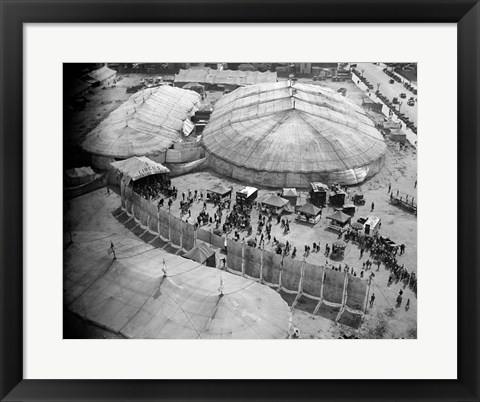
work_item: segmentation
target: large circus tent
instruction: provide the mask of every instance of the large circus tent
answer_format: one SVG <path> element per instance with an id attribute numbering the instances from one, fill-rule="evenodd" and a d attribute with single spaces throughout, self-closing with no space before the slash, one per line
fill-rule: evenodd
<path id="1" fill-rule="evenodd" d="M 74 243 L 65 251 L 63 278 L 64 288 L 64 305 L 68 310 L 86 320 L 127 338 L 200 339 L 283 339 L 289 336 L 291 313 L 287 304 L 275 290 L 249 279 L 203 265 L 195 261 L 165 252 L 141 241 L 120 236 L 94 232 L 73 232 Z M 116 260 L 105 252 L 111 244 L 115 244 Z"/>
<path id="2" fill-rule="evenodd" d="M 210 166 L 219 173 L 243 182 L 272 187 L 296 187 L 307 188 L 311 182 L 336 183 L 347 185 L 358 184 L 377 173 L 383 167 L 386 145 L 382 136 L 364 110 L 346 98 L 326 88 L 310 84 L 289 81 L 261 84 L 240 88 L 222 97 L 216 104 L 210 120 L 204 132 L 203 143 L 207 153 Z"/>
<path id="3" fill-rule="evenodd" d="M 147 89 L 136 93 L 116 109 L 94 129 L 88 134 L 82 145 L 83 149 L 95 156 L 92 160 L 95 166 L 101 168 L 110 168 L 109 163 L 114 160 L 125 159 L 135 156 L 146 156 L 155 161 L 161 163 L 165 163 L 165 152 L 169 147 L 191 133 L 194 127 L 190 119 L 198 109 L 201 99 L 200 95 L 195 92 L 165 85 L 155 88 Z"/>

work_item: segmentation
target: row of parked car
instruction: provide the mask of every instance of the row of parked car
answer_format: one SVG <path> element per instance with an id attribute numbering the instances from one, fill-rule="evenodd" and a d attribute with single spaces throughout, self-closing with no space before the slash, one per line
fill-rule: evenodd
<path id="1" fill-rule="evenodd" d="M 394 97 L 394 100 L 397 99 L 397 102 L 391 101 L 384 95 L 380 91 L 376 91 L 377 97 L 381 99 L 399 119 L 411 130 L 416 134 L 417 132 L 417 128 L 414 124 L 404 113 L 400 113 L 395 106 L 396 102 L 398 105 L 398 99 Z M 361 73 L 354 68 L 353 67 L 352 71 L 358 78 L 361 81 L 371 90 L 373 90 L 373 85 L 364 77 L 362 77 Z M 407 103 L 409 106 L 413 106 L 415 101 L 412 96 Z M 406 98 L 406 94 L 404 93 L 400 94 L 400 98 Z M 400 81 L 401 81 L 396 75 L 394 76 Z"/>
<path id="2" fill-rule="evenodd" d="M 396 80 L 396 82 L 400 83 L 403 81 L 402 80 L 398 75 L 384 67 L 383 72 L 386 74 L 391 78 L 389 81 L 390 84 L 394 84 Z M 406 89 L 410 91 L 415 95 L 417 95 L 417 89 L 407 82 L 403 84 Z"/>
<path id="3" fill-rule="evenodd" d="M 415 99 L 412 97 L 411 96 L 407 102 L 407 105 L 410 106 L 414 106 L 415 104 Z M 399 104 L 399 101 L 397 97 L 394 97 L 393 100 L 393 104 Z M 406 99 L 406 93 L 400 93 L 400 98 L 405 99 Z"/>
<path id="4" fill-rule="evenodd" d="M 417 95 L 417 89 L 413 87 L 410 83 L 406 82 L 405 81 L 404 86 L 405 88 L 410 91 L 415 95 Z"/>
<path id="5" fill-rule="evenodd" d="M 390 108 L 391 112 L 397 116 L 405 125 L 405 126 L 411 130 L 417 135 L 417 128 L 414 124 L 405 114 L 400 112 L 395 106 L 395 104 L 398 104 L 398 98 L 395 98 L 391 101 L 382 93 L 380 91 L 376 91 L 376 96 L 381 99 L 383 103 L 384 103 Z M 412 96 L 407 103 L 410 106 L 414 105 L 415 102 Z M 406 94 L 402 93 L 399 97 L 406 98 Z"/>
<path id="6" fill-rule="evenodd" d="M 359 80 L 365 84 L 370 90 L 373 90 L 374 87 L 373 86 L 366 78 L 362 76 L 360 72 L 354 68 L 351 71 L 357 76 Z"/>

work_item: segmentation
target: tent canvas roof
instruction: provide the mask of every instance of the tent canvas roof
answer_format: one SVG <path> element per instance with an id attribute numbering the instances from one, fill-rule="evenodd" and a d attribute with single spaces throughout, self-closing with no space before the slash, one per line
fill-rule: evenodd
<path id="1" fill-rule="evenodd" d="M 289 201 L 276 195 L 272 195 L 261 202 L 264 204 L 269 205 L 278 208 L 282 207 L 289 203 Z"/>
<path id="2" fill-rule="evenodd" d="M 337 172 L 353 172 L 382 158 L 386 150 L 386 145 L 382 136 L 364 110 L 348 99 L 325 88 L 319 86 L 297 82 L 293 85 L 288 81 L 277 82 L 243 87 L 225 95 L 216 103 L 209 122 L 205 129 L 202 140 L 208 153 L 214 157 L 238 167 L 264 172 L 313 174 Z"/>
<path id="3" fill-rule="evenodd" d="M 390 132 L 391 135 L 402 135 L 406 136 L 406 134 L 403 130 L 399 129 L 392 129 Z"/>
<path id="4" fill-rule="evenodd" d="M 70 177 L 76 178 L 95 175 L 95 172 L 90 168 L 92 167 L 82 167 L 78 168 L 73 168 L 66 171 L 66 174 Z"/>
<path id="5" fill-rule="evenodd" d="M 320 208 L 318 208 L 311 204 L 307 203 L 297 209 L 297 212 L 299 212 L 303 213 L 307 215 L 314 216 L 318 215 L 321 211 Z"/>
<path id="6" fill-rule="evenodd" d="M 344 224 L 350 220 L 351 218 L 352 217 L 346 214 L 341 211 L 337 210 L 335 213 L 325 218 L 336 221 L 341 223 Z"/>
<path id="7" fill-rule="evenodd" d="M 191 82 L 186 84 L 181 88 L 187 89 L 194 88 L 204 88 L 204 85 L 200 84 L 196 82 Z"/>
<path id="8" fill-rule="evenodd" d="M 269 198 L 270 196 L 270 194 L 266 194 L 262 195 L 256 198 L 255 202 L 260 204 L 264 202 L 263 201 Z"/>
<path id="9" fill-rule="evenodd" d="M 389 120 L 382 125 L 384 126 L 382 127 L 391 129 L 400 128 L 402 124 L 398 121 L 394 121 L 389 119 Z"/>
<path id="10" fill-rule="evenodd" d="M 100 68 L 90 72 L 82 77 L 81 79 L 86 82 L 91 84 L 99 81 L 103 81 L 116 74 L 116 71 L 111 69 L 106 66 L 104 66 Z"/>
<path id="11" fill-rule="evenodd" d="M 207 190 L 210 192 L 212 192 L 216 194 L 222 195 L 222 196 L 231 192 L 231 188 L 229 188 L 220 184 L 218 184 Z"/>
<path id="12" fill-rule="evenodd" d="M 111 163 L 112 166 L 122 172 L 125 176 L 129 177 L 134 181 L 150 175 L 168 173 L 171 171 L 168 168 L 159 163 L 153 161 L 146 157 L 132 157 L 128 159 Z"/>
<path id="13" fill-rule="evenodd" d="M 134 156 L 152 155 L 166 150 L 174 143 L 182 139 L 182 131 L 189 133 L 189 128 L 194 124 L 187 124 L 198 109 L 197 107 L 200 102 L 200 95 L 195 92 L 165 85 L 133 94 L 128 100 L 116 109 L 92 131 L 88 134 L 82 145 L 83 149 L 93 154 L 121 159 L 125 159 Z"/>
<path id="14" fill-rule="evenodd" d="M 282 194 L 283 197 L 298 197 L 298 193 L 296 189 L 294 188 L 284 188 Z"/>
<path id="15" fill-rule="evenodd" d="M 237 68 L 237 70 L 242 71 L 256 71 L 256 69 L 252 64 L 246 63 L 241 63 Z"/>
<path id="16" fill-rule="evenodd" d="M 277 81 L 277 74 L 272 72 L 246 71 L 222 70 L 216 70 L 208 68 L 201 68 L 199 69 L 181 69 L 178 74 L 175 75 L 175 82 L 194 82 L 210 84 L 222 84 L 237 85 L 241 86 L 262 83 L 272 83 Z"/>
<path id="17" fill-rule="evenodd" d="M 106 66 L 104 66 L 85 74 L 82 78 L 81 76 L 81 80 L 90 83 L 88 84 L 93 84 L 99 81 L 103 81 L 109 78 L 114 76 L 117 72 Z"/>
<path id="18" fill-rule="evenodd" d="M 310 183 L 312 190 L 315 191 L 325 192 L 329 190 L 328 185 L 318 182 L 313 182 L 315 183 Z"/>
<path id="19" fill-rule="evenodd" d="M 253 187 L 248 187 L 248 186 L 239 191 L 237 192 L 244 194 L 247 198 L 249 197 L 258 190 L 257 188 Z"/>
<path id="20" fill-rule="evenodd" d="M 69 310 L 117 332 L 121 332 L 130 338 L 211 339 L 215 338 L 244 339 L 287 339 L 291 312 L 286 302 L 272 289 L 254 281 L 214 268 L 210 268 L 188 259 L 165 252 L 139 240 L 117 236 L 105 238 L 105 234 L 78 232 L 77 239 L 101 238 L 95 242 L 76 242 L 66 250 L 64 273 L 66 280 L 65 296 Z M 104 258 L 105 252 L 111 241 L 115 244 L 125 244 L 123 251 L 128 258 L 113 261 Z M 162 261 L 166 262 L 166 277 L 162 271 Z M 85 280 L 94 285 L 85 290 Z M 223 296 L 220 297 L 219 286 L 223 287 Z M 129 296 L 126 300 L 122 295 L 126 290 Z M 129 315 L 117 312 L 122 310 L 129 311 Z M 90 263 L 83 258 L 88 253 Z M 74 297 L 82 292 L 82 298 Z"/>
<path id="21" fill-rule="evenodd" d="M 197 262 L 203 264 L 209 258 L 216 253 L 206 245 L 203 243 L 198 243 L 195 247 L 186 253 L 183 257 Z"/>

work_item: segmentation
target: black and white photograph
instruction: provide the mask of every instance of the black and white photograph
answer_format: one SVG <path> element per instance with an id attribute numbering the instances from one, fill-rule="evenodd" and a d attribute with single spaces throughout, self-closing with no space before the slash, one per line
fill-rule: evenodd
<path id="1" fill-rule="evenodd" d="M 135 63 L 131 62 L 63 63 L 63 339 L 417 339 L 417 122 L 418 96 L 417 63 L 405 61 L 361 62 L 254 62 L 240 60 L 236 62 Z"/>

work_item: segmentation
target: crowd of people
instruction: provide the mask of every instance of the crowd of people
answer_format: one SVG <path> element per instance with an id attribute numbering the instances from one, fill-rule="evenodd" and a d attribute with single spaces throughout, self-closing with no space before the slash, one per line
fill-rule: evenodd
<path id="1" fill-rule="evenodd" d="M 164 177 L 159 175 L 153 175 L 147 177 L 143 179 L 138 180 L 133 183 L 133 190 L 138 194 L 147 200 L 155 200 L 160 197 L 166 196 L 167 198 L 170 197 L 176 200 L 178 189 L 173 186 L 170 179 Z"/>
<path id="2" fill-rule="evenodd" d="M 243 237 L 243 241 L 252 236 L 252 214 L 254 210 L 258 210 L 258 217 L 257 230 L 254 237 L 248 240 L 248 244 L 255 247 L 264 248 L 269 244 L 275 253 L 293 258 L 297 258 L 297 248 L 287 240 L 285 244 L 272 235 L 272 224 L 274 219 L 284 235 L 290 233 L 290 222 L 287 216 L 275 215 L 270 211 L 264 211 L 258 206 L 246 204 L 232 203 L 231 197 L 209 196 L 205 192 L 196 190 L 189 190 L 182 193 L 180 203 L 181 215 L 188 215 L 187 220 L 191 217 L 190 207 L 195 203 L 203 202 L 203 208 L 193 222 L 196 227 L 204 226 L 209 224 L 214 226 L 218 233 L 228 235 L 233 231 L 233 236 L 238 242 Z M 304 245 L 303 257 L 307 258 L 312 253 L 319 253 L 323 251 L 326 258 L 325 267 L 336 271 L 348 273 L 353 276 L 363 278 L 374 277 L 374 265 L 379 272 L 382 262 L 390 273 L 387 285 L 400 282 L 407 286 L 415 293 L 417 284 L 415 271 L 409 272 L 403 265 L 398 262 L 398 256 L 404 254 L 406 248 L 404 244 L 393 246 L 376 233 L 372 236 L 366 235 L 361 231 L 349 228 L 338 237 L 343 238 L 346 243 L 358 244 L 361 258 L 368 252 L 370 257 L 357 269 L 347 263 L 334 264 L 330 259 L 333 245 L 327 244 L 322 249 L 320 241 Z M 135 185 L 135 190 L 147 199 L 154 199 L 160 194 L 170 190 L 168 202 L 170 208 L 178 190 L 168 181 L 162 182 L 156 182 L 140 185 Z M 213 211 L 207 211 L 207 199 L 213 206 Z M 159 200 L 159 208 L 164 205 L 164 197 Z"/>

